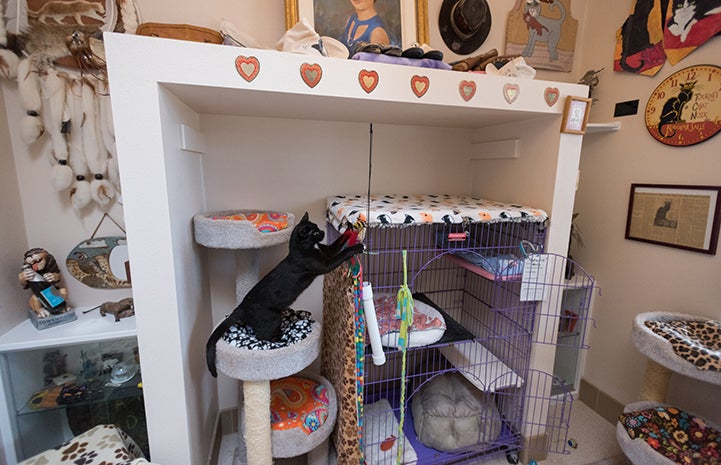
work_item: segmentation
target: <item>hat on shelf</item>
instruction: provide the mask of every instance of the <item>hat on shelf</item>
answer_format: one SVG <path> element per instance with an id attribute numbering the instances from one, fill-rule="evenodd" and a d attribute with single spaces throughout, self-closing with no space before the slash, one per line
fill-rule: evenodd
<path id="1" fill-rule="evenodd" d="M 319 35 L 310 24 L 306 18 L 302 18 L 295 26 L 287 31 L 275 45 L 275 50 L 311 55 L 326 56 L 340 58 L 348 58 L 349 52 L 346 46 L 341 42 L 331 37 Z"/>
<path id="2" fill-rule="evenodd" d="M 481 46 L 489 34 L 491 26 L 491 12 L 486 0 L 443 0 L 439 15 L 439 28 L 442 39 L 452 52 L 461 55 L 470 54 Z"/>

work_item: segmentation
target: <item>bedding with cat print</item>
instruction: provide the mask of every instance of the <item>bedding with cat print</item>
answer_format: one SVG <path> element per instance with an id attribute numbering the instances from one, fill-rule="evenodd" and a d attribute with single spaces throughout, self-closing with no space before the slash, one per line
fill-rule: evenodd
<path id="1" fill-rule="evenodd" d="M 367 195 L 338 195 L 327 199 L 327 220 L 340 231 L 342 225 L 349 223 L 366 222 L 373 226 L 400 226 L 416 224 L 437 223 L 454 224 L 484 222 L 490 223 L 515 221 L 520 222 L 544 222 L 549 216 L 543 210 L 523 205 L 489 200 L 474 196 L 448 195 L 425 195 L 377 194 L 370 197 L 370 221 L 366 221 L 368 206 Z"/>

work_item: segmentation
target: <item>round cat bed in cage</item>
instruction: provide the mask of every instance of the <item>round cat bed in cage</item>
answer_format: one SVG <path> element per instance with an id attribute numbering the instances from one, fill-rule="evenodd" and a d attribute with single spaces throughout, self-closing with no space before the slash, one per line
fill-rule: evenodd
<path id="1" fill-rule="evenodd" d="M 321 325 L 313 320 L 308 312 L 289 309 L 284 314 L 282 326 L 283 335 L 280 342 L 259 341 L 247 333 L 244 328 L 232 328 L 216 345 L 217 352 L 216 363 L 218 370 L 232 378 L 245 381 L 275 380 L 297 373 L 312 363 L 320 353 Z M 238 333 L 243 333 L 242 337 L 234 335 Z"/>
<path id="2" fill-rule="evenodd" d="M 648 312 L 637 315 L 633 322 L 632 339 L 637 349 L 651 361 L 671 371 L 693 378 L 717 385 L 721 385 L 721 322 L 702 317 L 680 313 L 660 312 Z M 663 399 L 641 399 L 661 401 Z"/>
<path id="3" fill-rule="evenodd" d="M 258 249 L 281 244 L 289 240 L 294 224 L 295 217 L 292 213 L 260 210 L 227 210 L 206 213 L 195 215 L 193 219 L 196 242 L 209 248 L 230 249 Z"/>
<path id="4" fill-rule="evenodd" d="M 624 453 L 634 465 L 674 465 L 680 463 L 711 463 L 716 458 L 717 451 L 721 448 L 720 427 L 675 407 L 647 401 L 643 401 L 627 405 L 617 424 L 616 431 L 617 440 Z"/>
<path id="5" fill-rule="evenodd" d="M 271 394 L 271 420 L 273 457 L 278 458 L 294 457 L 311 452 L 326 442 L 334 427 L 337 413 L 337 402 L 335 390 L 329 381 L 320 375 L 303 373 L 303 374 L 284 378 L 270 382 Z M 326 443 L 318 452 L 327 457 L 328 447 Z M 307 463 L 314 463 L 310 459 Z"/>

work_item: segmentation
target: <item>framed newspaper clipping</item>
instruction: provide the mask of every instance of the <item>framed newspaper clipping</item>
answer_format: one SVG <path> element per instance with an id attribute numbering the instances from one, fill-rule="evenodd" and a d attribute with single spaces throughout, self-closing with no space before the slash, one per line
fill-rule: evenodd
<path id="1" fill-rule="evenodd" d="M 664 185 L 658 184 L 632 184 L 631 188 L 625 236 L 628 239 L 714 255 L 716 254 L 719 235 L 719 213 L 721 186 Z"/>

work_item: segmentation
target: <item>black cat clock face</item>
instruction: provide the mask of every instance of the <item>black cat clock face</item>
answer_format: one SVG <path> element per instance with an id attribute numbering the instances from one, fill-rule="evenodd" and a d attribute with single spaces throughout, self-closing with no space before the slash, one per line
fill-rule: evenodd
<path id="1" fill-rule="evenodd" d="M 703 142 L 721 131 L 721 67 L 710 65 L 695 65 L 675 72 L 662 81 L 649 97 L 645 113 L 645 124 L 652 137 L 664 144 L 672 146 L 687 146 Z"/>

